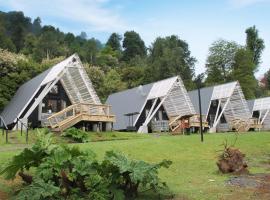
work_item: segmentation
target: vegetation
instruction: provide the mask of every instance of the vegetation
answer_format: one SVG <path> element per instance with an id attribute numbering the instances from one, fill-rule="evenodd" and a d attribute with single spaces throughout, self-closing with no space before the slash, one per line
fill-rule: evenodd
<path id="1" fill-rule="evenodd" d="M 52 139 L 50 134 L 40 134 L 36 143 L 30 149 L 26 148 L 19 154 L 13 157 L 12 159 L 2 171 L 0 171 L 0 175 L 4 174 L 6 179 L 14 179 L 17 173 L 27 185 L 21 189 L 16 197 L 18 199 L 32 199 L 36 200 L 45 199 L 81 199 L 85 198 L 94 199 L 121 199 L 138 197 L 140 190 L 151 190 L 158 192 L 166 186 L 165 182 L 161 184 L 158 175 L 158 169 L 162 167 L 168 168 L 171 164 L 171 161 L 165 160 L 156 164 L 150 164 L 146 162 L 128 159 L 125 155 L 111 151 L 106 152 L 104 159 L 100 164 L 95 158 L 95 154 L 90 150 L 82 151 L 76 146 L 69 147 L 65 146 L 52 145 Z M 32 176 L 28 170 L 35 168 L 35 172 Z"/>
<path id="2" fill-rule="evenodd" d="M 61 134 L 61 136 L 73 138 L 72 139 L 75 141 L 80 143 L 84 143 L 89 141 L 88 135 L 87 132 L 84 131 L 76 128 L 75 127 L 71 127 L 73 128 L 70 128 L 66 130 L 65 130 L 63 134 Z"/>
<path id="3" fill-rule="evenodd" d="M 20 85 L 60 61 L 74 53 L 78 53 L 83 62 L 97 92 L 104 103 L 109 94 L 119 91 L 166 78 L 177 75 L 181 76 L 187 89 L 192 90 L 197 86 L 193 83 L 197 80 L 194 67 L 196 60 L 192 55 L 187 42 L 175 35 L 164 37 L 158 37 L 148 48 L 139 34 L 134 31 L 126 31 L 123 36 L 117 33 L 112 33 L 105 44 L 103 44 L 95 38 L 88 38 L 87 34 L 84 32 L 77 36 L 71 33 L 64 33 L 56 27 L 46 25 L 42 27 L 42 20 L 38 17 L 33 20 L 25 16 L 23 12 L 0 12 L 0 64 L 1 70 L 0 74 L 1 78 L 0 83 L 0 112 L 10 100 Z M 242 46 L 233 41 L 227 41 L 223 39 L 214 42 L 210 48 L 206 64 L 206 76 L 204 85 L 213 85 L 238 80 L 243 88 L 244 93 L 247 98 L 252 98 L 267 95 L 269 89 L 268 78 L 268 73 L 265 75 L 263 88 L 261 88 L 255 78 L 254 74 L 258 69 L 260 62 L 262 53 L 265 47 L 264 42 L 259 36 L 259 32 L 255 26 L 246 29 L 246 44 Z M 247 73 L 247 77 L 242 75 Z"/>
<path id="4" fill-rule="evenodd" d="M 119 140 L 100 142 L 94 142 L 79 144 L 70 144 L 69 147 L 75 146 L 79 146 L 81 151 L 86 151 L 91 150 L 95 152 L 99 163 L 104 159 L 105 152 L 114 150 L 122 152 L 131 158 L 137 160 L 143 160 L 150 163 L 157 163 L 165 158 L 171 160 L 173 163 L 168 170 L 162 168 L 159 171 L 161 182 L 166 182 L 171 191 L 176 195 L 175 199 L 199 199 L 203 200 L 230 199 L 245 199 L 254 197 L 254 191 L 248 189 L 228 186 L 224 183 L 232 176 L 229 174 L 220 174 L 216 165 L 217 156 L 220 152 L 222 142 L 227 139 L 229 145 L 235 142 L 235 134 L 227 133 L 218 133 L 216 134 L 206 134 L 204 143 L 201 143 L 198 135 L 182 136 L 161 136 L 149 135 L 139 139 Z M 262 173 L 269 173 L 270 145 L 269 146 L 270 136 L 269 132 L 260 132 L 254 133 L 250 132 L 239 135 L 236 145 L 240 150 L 246 154 L 245 159 L 248 165 L 248 168 L 251 174 Z M 5 148 L 0 149 L 0 166 L 9 161 L 14 155 L 18 154 L 22 151 L 17 149 L 18 143 L 12 144 L 4 145 Z M 14 195 L 14 191 L 20 189 L 21 183 L 17 178 L 13 183 L 0 178 L 0 190 Z M 143 192 L 143 190 L 138 199 L 158 199 L 158 196 L 150 192 Z M 256 196 L 257 199 L 268 200 L 268 198 L 263 198 Z M 4 141 L 4 137 L 0 136 L 0 142 Z M 129 135 L 138 135 L 133 133 L 126 133 Z M 25 143 L 24 138 L 26 137 L 22 136 L 22 142 Z M 30 139 L 34 135 L 28 135 Z M 111 133 L 117 135 L 119 133 Z M 118 136 L 114 138 L 122 138 Z"/>

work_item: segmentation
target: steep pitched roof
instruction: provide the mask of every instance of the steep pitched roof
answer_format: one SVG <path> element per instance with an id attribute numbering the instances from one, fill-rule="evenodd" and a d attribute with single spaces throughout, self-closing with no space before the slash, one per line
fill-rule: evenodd
<path id="1" fill-rule="evenodd" d="M 127 125 L 129 124 L 127 116 L 124 115 L 128 114 L 133 113 L 140 113 L 143 106 L 151 89 L 153 85 L 153 83 L 137 87 L 123 91 L 112 94 L 107 98 L 106 104 L 112 105 L 112 112 L 116 117 L 116 122 L 114 125 L 114 129 L 117 130 L 121 130 L 126 129 Z M 134 120 L 138 115 L 139 114 L 134 114 Z"/>
<path id="2" fill-rule="evenodd" d="M 52 68 L 50 68 L 39 75 L 23 84 L 17 91 L 14 96 L 9 103 L 4 109 L 1 114 L 3 118 L 7 125 L 12 124 L 19 114 L 23 109 L 28 102 L 33 98 L 33 96 L 38 89 L 45 78 L 48 75 Z"/>
<path id="3" fill-rule="evenodd" d="M 248 101 L 251 107 L 250 106 L 251 111 L 255 111 L 262 110 L 270 109 L 270 97 L 262 97 L 264 98 L 260 98 L 251 100 Z"/>
<path id="4" fill-rule="evenodd" d="M 210 105 L 213 92 L 214 88 L 215 87 L 205 87 L 200 90 L 201 96 L 201 103 L 202 115 L 206 115 L 205 116 L 208 114 L 208 110 Z M 196 113 L 199 113 L 199 105 L 198 90 L 195 90 L 188 92 L 188 94 L 195 109 Z"/>
<path id="5" fill-rule="evenodd" d="M 158 98 L 162 98 L 166 96 L 166 98 L 163 104 L 168 115 L 177 115 L 181 114 L 186 115 L 194 114 L 195 113 L 194 109 L 185 89 L 182 81 L 179 76 L 175 76 L 170 78 L 146 85 L 127 90 L 113 94 L 109 96 L 106 103 L 112 105 L 112 110 L 116 117 L 116 122 L 114 128 L 117 130 L 125 129 L 129 123 L 126 114 L 133 113 L 138 113 L 133 115 L 134 123 L 137 121 L 138 117 L 141 113 L 147 101 L 153 99 Z"/>
<path id="6" fill-rule="evenodd" d="M 63 61 L 53 66 L 39 75 L 30 80 L 21 86 L 17 91 L 15 95 L 4 109 L 1 115 L 5 121 L 7 125 L 14 123 L 16 119 L 21 117 L 21 115 L 36 95 L 40 95 L 39 90 L 49 83 L 49 84 L 54 82 L 59 78 L 72 103 L 78 103 L 81 101 L 89 103 L 101 104 L 99 99 L 92 85 L 91 81 L 87 75 L 85 70 L 77 54 L 72 55 Z"/>

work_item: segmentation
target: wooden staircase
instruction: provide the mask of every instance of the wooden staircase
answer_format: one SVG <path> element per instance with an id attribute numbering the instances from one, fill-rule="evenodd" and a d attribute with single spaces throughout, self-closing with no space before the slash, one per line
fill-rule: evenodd
<path id="1" fill-rule="evenodd" d="M 198 115 L 186 116 L 182 116 L 178 115 L 180 116 L 174 116 L 170 118 L 169 126 L 172 133 L 182 133 L 184 129 L 194 127 L 200 127 L 200 116 Z M 204 128 L 209 127 L 208 124 L 208 122 L 204 120 L 204 118 L 203 117 L 202 125 Z"/>
<path id="2" fill-rule="evenodd" d="M 74 104 L 57 113 L 54 114 L 47 118 L 49 122 L 49 126 L 52 130 L 53 131 L 57 132 L 61 132 L 68 128 L 73 126 L 79 122 L 81 121 L 96 122 L 115 122 L 115 116 L 110 114 L 111 112 L 111 106 L 108 105 L 96 104 L 80 103 L 78 104 Z"/>
<path id="3" fill-rule="evenodd" d="M 235 120 L 232 120 L 232 129 L 233 129 L 238 132 L 247 132 L 250 128 L 250 124 L 251 126 L 250 120 L 237 119 L 233 119 Z"/>

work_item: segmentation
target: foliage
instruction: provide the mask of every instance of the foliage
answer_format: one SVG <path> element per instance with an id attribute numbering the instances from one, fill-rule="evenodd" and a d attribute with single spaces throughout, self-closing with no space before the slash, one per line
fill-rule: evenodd
<path id="1" fill-rule="evenodd" d="M 76 146 L 69 147 L 64 145 L 52 146 L 50 134 L 41 136 L 31 149 L 24 149 L 21 154 L 15 156 L 2 173 L 13 177 L 18 173 L 26 184 L 19 192 L 15 199 L 42 199 L 96 199 L 105 200 L 112 199 L 119 200 L 138 196 L 140 191 L 151 189 L 156 192 L 161 188 L 165 188 L 165 183 L 160 184 L 158 176 L 158 169 L 162 167 L 168 168 L 172 162 L 165 160 L 157 164 L 150 164 L 143 161 L 137 161 L 129 159 L 121 153 L 107 152 L 105 157 L 101 164 L 96 160 L 96 156 L 91 150 L 83 151 Z M 33 167 L 35 172 L 32 176 L 25 174 L 25 170 L 29 172 L 30 167 Z M 21 167 L 12 169 L 15 163 Z M 43 152 L 38 155 L 37 152 Z"/>
<path id="2" fill-rule="evenodd" d="M 116 185 L 124 191 L 125 196 L 130 197 L 128 198 L 133 198 L 138 196 L 138 191 L 140 186 L 146 190 L 150 189 L 158 192 L 159 188 L 166 185 L 164 182 L 162 186 L 160 186 L 160 181 L 158 177 L 158 169 L 162 167 L 168 168 L 172 163 L 171 161 L 165 160 L 157 164 L 150 164 L 143 161 L 129 160 L 125 155 L 111 151 L 107 151 L 101 168 L 102 170 L 102 174 L 105 174 L 108 178 L 110 178 L 111 184 Z M 113 171 L 113 176 L 109 177 L 108 176 L 108 172 Z"/>
<path id="3" fill-rule="evenodd" d="M 206 81 L 208 85 L 216 84 L 221 83 L 225 83 L 232 80 L 232 75 L 234 60 L 235 55 L 239 48 L 240 48 L 238 44 L 232 41 L 227 41 L 222 39 L 214 42 L 211 46 L 209 50 L 209 54 L 206 63 L 207 72 L 207 77 Z"/>
<path id="4" fill-rule="evenodd" d="M 106 46 L 110 46 L 114 51 L 121 51 L 121 42 L 122 38 L 121 35 L 120 35 L 116 33 L 112 33 L 109 38 L 106 44 Z"/>
<path id="5" fill-rule="evenodd" d="M 176 36 L 174 35 L 168 37 L 162 38 L 157 38 L 150 49 L 149 62 L 149 67 L 146 74 L 148 77 L 148 82 L 156 81 L 167 78 L 172 77 L 170 76 L 180 75 L 184 82 L 186 88 L 190 89 L 194 88 L 192 80 L 195 74 L 194 70 L 194 66 L 196 59 L 192 57 L 187 43 Z M 151 76 L 147 75 L 151 74 Z"/>
<path id="6" fill-rule="evenodd" d="M 122 59 L 125 61 L 129 61 L 133 58 L 137 56 L 145 57 L 147 53 L 146 50 L 146 48 L 144 42 L 141 38 L 139 34 L 134 31 L 126 31 L 124 35 L 123 46 L 124 50 Z"/>
<path id="7" fill-rule="evenodd" d="M 22 188 L 18 194 L 15 199 L 18 200 L 25 200 L 29 199 L 30 196 L 31 198 L 31 200 L 41 200 L 47 199 L 56 198 L 56 197 L 60 191 L 59 188 L 53 185 L 52 182 L 45 182 L 41 179 L 35 179 L 32 184 L 26 186 Z"/>
<path id="8" fill-rule="evenodd" d="M 38 131 L 37 135 L 37 139 L 35 144 L 29 149 L 30 148 L 25 148 L 21 153 L 13 157 L 11 161 L 9 162 L 5 168 L 0 171 L 0 175 L 4 174 L 6 179 L 14 179 L 18 171 L 22 172 L 26 170 L 28 170 L 32 167 L 36 167 L 40 165 L 43 159 L 44 158 L 49 155 L 52 148 L 51 146 L 52 142 L 52 135 L 50 134 L 46 134 L 46 135 L 41 132 L 40 134 Z"/>
<path id="9" fill-rule="evenodd" d="M 252 59 L 252 53 L 248 50 L 247 50 L 243 48 L 239 50 L 238 50 L 235 56 L 235 59 L 233 67 L 234 71 L 233 72 L 233 76 L 234 80 L 238 80 L 240 84 L 244 94 L 247 99 L 255 98 L 255 93 L 257 86 L 257 82 L 253 72 L 254 72 L 255 66 Z"/>
<path id="10" fill-rule="evenodd" d="M 255 26 L 253 26 L 248 28 L 247 28 L 245 32 L 246 34 L 246 45 L 247 49 L 251 51 L 253 54 L 253 61 L 256 67 L 257 69 L 259 65 L 262 53 L 265 47 L 263 39 L 259 38 L 258 30 L 257 30 Z"/>
<path id="11" fill-rule="evenodd" d="M 75 127 L 71 127 L 73 128 L 70 128 L 66 130 L 65 131 L 62 135 L 61 133 L 61 136 L 70 137 L 76 141 L 82 143 L 88 142 L 88 136 L 87 132 L 84 131 L 76 128 Z"/>
<path id="12" fill-rule="evenodd" d="M 110 69 L 105 76 L 104 80 L 103 91 L 104 96 L 108 96 L 108 95 L 113 93 L 116 92 L 126 89 L 126 83 L 121 80 L 121 76 L 118 72 L 118 71 L 114 69 Z"/>

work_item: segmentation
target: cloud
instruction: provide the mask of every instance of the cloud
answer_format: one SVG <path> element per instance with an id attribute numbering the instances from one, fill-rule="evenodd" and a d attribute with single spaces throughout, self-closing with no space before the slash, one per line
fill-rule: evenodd
<path id="1" fill-rule="evenodd" d="M 269 3 L 270 1 L 270 0 L 229 0 L 230 4 L 234 6 L 235 7 L 239 7 L 237 8 L 241 7 L 245 7 L 250 6 L 255 4 L 264 3 Z"/>
<path id="2" fill-rule="evenodd" d="M 26 15 L 35 16 L 35 17 L 39 16 L 43 19 L 45 18 L 57 21 L 67 21 L 70 23 L 80 24 L 81 27 L 85 27 L 84 31 L 110 31 L 108 32 L 117 31 L 122 31 L 128 29 L 128 27 L 122 17 L 117 12 L 119 8 L 109 6 L 110 0 L 44 0 L 40 1 L 34 0 L 0 0 L 0 4 L 10 10 L 19 10 L 24 11 Z"/>

